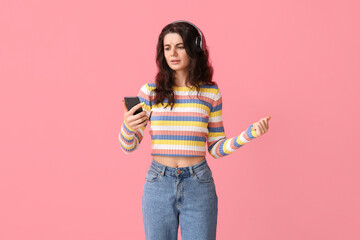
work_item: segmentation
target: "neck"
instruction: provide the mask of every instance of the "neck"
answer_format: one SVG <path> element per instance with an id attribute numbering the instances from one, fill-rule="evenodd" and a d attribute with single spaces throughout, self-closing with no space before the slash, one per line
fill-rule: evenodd
<path id="1" fill-rule="evenodd" d="M 175 81 L 175 85 L 178 86 L 186 86 L 187 79 L 188 75 L 188 72 L 186 71 L 176 71 L 174 75 Z"/>

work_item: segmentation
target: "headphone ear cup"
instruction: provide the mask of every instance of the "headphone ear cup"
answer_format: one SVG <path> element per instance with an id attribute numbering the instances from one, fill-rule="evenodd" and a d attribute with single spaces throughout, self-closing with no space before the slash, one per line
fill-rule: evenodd
<path id="1" fill-rule="evenodd" d="M 195 44 L 198 51 L 202 51 L 203 49 L 202 50 L 201 37 L 199 36 L 197 36 L 195 40 Z"/>

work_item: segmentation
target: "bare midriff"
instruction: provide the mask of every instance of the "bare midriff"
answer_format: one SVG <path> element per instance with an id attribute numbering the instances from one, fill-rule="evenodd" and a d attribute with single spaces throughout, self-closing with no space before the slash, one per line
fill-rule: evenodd
<path id="1" fill-rule="evenodd" d="M 204 156 L 192 157 L 180 157 L 176 156 L 176 157 L 171 156 L 167 156 L 153 155 L 152 157 L 154 160 L 155 161 L 163 165 L 174 168 L 178 168 L 191 166 L 196 164 L 200 162 L 205 158 Z"/>

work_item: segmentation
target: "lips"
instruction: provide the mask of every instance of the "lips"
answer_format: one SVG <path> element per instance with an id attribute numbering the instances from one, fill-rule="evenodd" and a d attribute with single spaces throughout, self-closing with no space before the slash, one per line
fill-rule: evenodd
<path id="1" fill-rule="evenodd" d="M 171 63 L 172 65 L 176 65 L 180 63 L 180 60 L 172 60 Z"/>

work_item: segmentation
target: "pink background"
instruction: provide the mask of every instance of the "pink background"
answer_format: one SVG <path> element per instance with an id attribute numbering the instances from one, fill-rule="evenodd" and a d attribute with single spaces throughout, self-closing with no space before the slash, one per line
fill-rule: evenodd
<path id="1" fill-rule="evenodd" d="M 251 240 L 308 239 L 360 239 L 359 114 L 359 68 L 360 60 L 359 1 L 280 1 L 125 1 L 32 1 L 6 0 L 0 2 L 0 80 L 1 123 L 0 162 L 0 239 L 48 240 L 95 239 L 144 239 L 141 205 L 142 190 L 147 169 L 151 161 L 151 143 L 148 127 L 139 150 L 128 155 L 122 152 L 117 138 L 123 118 L 122 98 L 127 95 L 136 95 L 144 82 L 152 82 L 156 73 L 155 46 L 160 31 L 167 23 L 177 20 L 188 20 L 197 25 L 205 34 L 215 72 L 214 79 L 219 85 L 223 95 L 223 116 L 227 138 L 238 135 L 252 123 L 268 115 L 272 116 L 268 132 L 226 157 L 214 160 L 208 153 L 207 160 L 213 172 L 219 200 L 217 239 L 247 239 Z"/>

